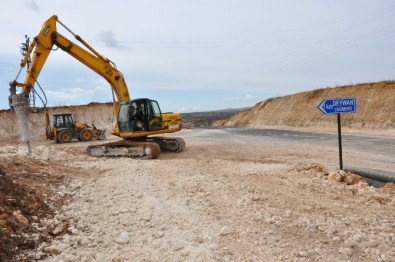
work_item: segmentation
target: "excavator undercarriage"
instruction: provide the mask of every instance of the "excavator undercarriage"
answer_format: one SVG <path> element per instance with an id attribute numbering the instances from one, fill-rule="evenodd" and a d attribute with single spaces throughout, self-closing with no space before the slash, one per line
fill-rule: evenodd
<path id="1" fill-rule="evenodd" d="M 87 154 L 94 157 L 126 157 L 138 159 L 155 159 L 160 155 L 161 151 L 174 152 L 180 152 L 184 149 L 185 145 L 185 141 L 181 138 L 175 137 L 148 137 L 144 141 L 128 140 L 124 140 L 97 145 L 91 145 L 87 147 Z"/>

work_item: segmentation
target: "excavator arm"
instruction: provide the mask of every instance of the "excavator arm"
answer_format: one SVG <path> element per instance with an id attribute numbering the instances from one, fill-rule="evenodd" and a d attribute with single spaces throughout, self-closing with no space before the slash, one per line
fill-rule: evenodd
<path id="1" fill-rule="evenodd" d="M 40 32 L 33 40 L 24 58 L 21 63 L 21 68 L 15 80 L 10 83 L 11 89 L 10 103 L 11 107 L 21 103 L 27 103 L 28 96 L 32 89 L 48 57 L 54 46 L 58 47 L 70 55 L 107 80 L 111 87 L 114 94 L 117 99 L 113 104 L 115 116 L 118 119 L 118 113 L 119 103 L 130 100 L 128 89 L 122 73 L 116 69 L 115 65 L 108 59 L 102 56 L 80 37 L 76 35 L 57 19 L 59 18 L 55 15 L 47 20 L 43 25 Z M 87 48 L 85 49 L 74 43 L 57 31 L 57 22 L 63 26 L 81 43 Z M 16 81 L 20 73 L 27 63 L 32 54 L 32 57 L 29 69 L 27 71 L 25 80 L 22 84 Z M 119 136 L 119 129 L 116 123 L 113 133 Z M 16 93 L 17 86 L 22 88 L 20 94 Z"/>

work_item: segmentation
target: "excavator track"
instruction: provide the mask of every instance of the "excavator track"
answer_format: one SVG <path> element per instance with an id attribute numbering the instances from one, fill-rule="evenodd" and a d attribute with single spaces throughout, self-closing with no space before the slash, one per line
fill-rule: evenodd
<path id="1" fill-rule="evenodd" d="M 162 151 L 173 152 L 177 153 L 183 151 L 185 147 L 185 142 L 182 138 L 176 137 L 151 137 L 146 141 L 152 141 L 156 143 L 160 146 L 160 148 Z"/>
<path id="2" fill-rule="evenodd" d="M 127 157 L 137 159 L 154 159 L 159 156 L 161 151 L 160 147 L 157 143 L 148 141 L 141 142 L 137 141 L 123 140 L 122 141 L 112 142 L 104 144 L 98 145 L 92 145 L 87 147 L 87 152 L 89 156 L 96 157 Z"/>

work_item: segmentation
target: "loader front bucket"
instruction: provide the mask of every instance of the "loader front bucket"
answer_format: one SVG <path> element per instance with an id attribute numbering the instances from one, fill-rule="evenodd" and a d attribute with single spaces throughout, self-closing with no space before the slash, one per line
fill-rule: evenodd
<path id="1" fill-rule="evenodd" d="M 99 131 L 99 135 L 98 140 L 106 140 L 107 139 L 105 134 L 106 132 L 106 130 L 97 130 Z"/>

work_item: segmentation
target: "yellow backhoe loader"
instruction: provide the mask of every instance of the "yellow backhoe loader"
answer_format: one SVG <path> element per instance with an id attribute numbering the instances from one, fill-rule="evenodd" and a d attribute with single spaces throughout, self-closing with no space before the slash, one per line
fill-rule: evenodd
<path id="1" fill-rule="evenodd" d="M 51 126 L 48 109 L 45 110 L 46 125 L 45 130 L 47 139 L 53 140 L 58 143 L 66 143 L 71 142 L 73 138 L 77 139 L 83 142 L 89 141 L 93 139 L 103 140 L 106 139 L 105 132 L 107 131 L 103 130 L 97 129 L 95 125 L 90 126 L 84 123 L 76 122 L 72 114 L 71 113 L 57 114 L 52 114 L 53 120 Z"/>
<path id="2" fill-rule="evenodd" d="M 130 100 L 129 91 L 122 73 L 118 71 L 114 63 L 100 54 L 79 36 L 75 34 L 68 28 L 55 15 L 46 20 L 39 34 L 34 38 L 21 63 L 21 67 L 14 81 L 10 82 L 10 106 L 14 110 L 23 141 L 30 142 L 30 138 L 26 131 L 29 127 L 26 110 L 28 103 L 28 97 L 49 55 L 55 46 L 67 53 L 107 80 L 111 87 L 114 99 L 113 104 L 114 115 L 117 120 L 112 133 L 124 139 L 121 141 L 88 146 L 87 153 L 92 156 L 99 157 L 107 156 L 112 157 L 122 156 L 149 159 L 158 157 L 161 151 L 179 152 L 184 149 L 185 143 L 182 138 L 162 136 L 154 136 L 156 135 L 176 132 L 181 130 L 182 126 L 181 113 L 162 113 L 157 101 L 146 98 Z M 79 41 L 85 48 L 74 43 L 57 31 L 57 24 L 61 25 Z M 27 61 L 31 61 L 26 73 L 26 77 L 23 83 L 16 82 Z M 21 91 L 17 92 L 19 86 Z"/>

